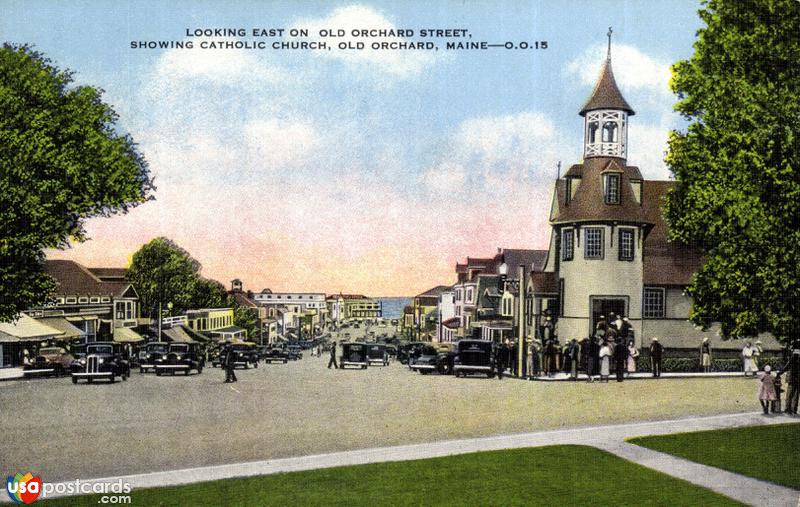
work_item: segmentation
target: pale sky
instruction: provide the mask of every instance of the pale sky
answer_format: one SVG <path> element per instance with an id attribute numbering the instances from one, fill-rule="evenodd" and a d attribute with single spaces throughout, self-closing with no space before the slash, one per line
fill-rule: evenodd
<path id="1" fill-rule="evenodd" d="M 47 253 L 52 258 L 71 258 L 90 266 L 126 266 L 132 253 L 155 236 L 171 237 L 203 264 L 203 275 L 226 283 L 238 276 L 249 289 L 358 292 L 376 296 L 413 295 L 436 285 L 454 282 L 454 263 L 467 256 L 491 256 L 498 248 L 546 248 L 549 235 L 547 216 L 558 160 L 566 167 L 581 160 L 582 121 L 577 113 L 590 93 L 605 55 L 607 26 L 613 26 L 613 67 L 623 93 L 636 112 L 629 129 L 629 163 L 640 167 L 645 178 L 664 179 L 669 175 L 662 161 L 669 129 L 681 126 L 668 85 L 671 63 L 690 56 L 699 21 L 692 1 L 323 2 L 68 2 L 4 1 L 0 29 L 4 41 L 32 44 L 61 67 L 73 69 L 77 83 L 99 86 L 120 116 L 120 127 L 132 135 L 148 161 L 157 186 L 155 199 L 122 216 L 90 220 L 87 227 L 91 240 L 65 251 Z M 547 50 L 446 51 L 440 38 L 441 51 L 324 51 L 131 49 L 130 41 L 185 40 L 187 28 L 246 28 L 258 28 L 328 28 L 464 28 L 476 42 L 548 41 Z M 332 44 L 356 39 L 326 39 Z"/>

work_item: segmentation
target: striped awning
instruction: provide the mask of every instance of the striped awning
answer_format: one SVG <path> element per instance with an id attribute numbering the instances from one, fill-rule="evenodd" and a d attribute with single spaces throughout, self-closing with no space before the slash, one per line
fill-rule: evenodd
<path id="1" fill-rule="evenodd" d="M 195 340 L 186 332 L 182 326 L 171 327 L 173 328 L 162 329 L 162 335 L 168 338 L 170 341 L 178 343 L 195 343 Z"/>
<path id="2" fill-rule="evenodd" d="M 25 314 L 21 314 L 17 320 L 10 322 L 0 322 L 0 342 L 12 342 L 35 341 L 45 340 L 60 337 L 64 335 L 64 331 L 51 327 Z"/>

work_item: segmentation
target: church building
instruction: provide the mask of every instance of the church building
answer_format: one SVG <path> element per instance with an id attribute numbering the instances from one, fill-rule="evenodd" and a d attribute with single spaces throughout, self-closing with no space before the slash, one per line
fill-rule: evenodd
<path id="1" fill-rule="evenodd" d="M 533 300 L 532 314 L 536 316 L 534 335 L 540 336 L 545 320 L 557 322 L 556 332 L 562 343 L 573 338 L 580 340 L 592 334 L 602 315 L 608 318 L 611 313 L 628 318 L 633 328 L 637 346 L 648 345 L 654 336 L 668 349 L 695 349 L 706 336 L 716 347 L 733 351 L 744 346 L 741 341 L 721 341 L 714 328 L 703 332 L 687 320 L 692 303 L 684 291 L 692 276 L 703 265 L 701 255 L 691 246 L 670 241 L 661 209 L 666 195 L 675 182 L 645 180 L 639 168 L 628 163 L 629 146 L 628 127 L 635 111 L 622 95 L 614 77 L 609 43 L 609 52 L 595 87 L 579 114 L 583 119 L 583 161 L 570 167 L 556 182 L 550 212 L 551 237 L 545 266 L 541 272 L 530 272 L 528 294 Z M 770 336 L 760 336 L 765 348 L 778 348 L 778 343 Z"/>

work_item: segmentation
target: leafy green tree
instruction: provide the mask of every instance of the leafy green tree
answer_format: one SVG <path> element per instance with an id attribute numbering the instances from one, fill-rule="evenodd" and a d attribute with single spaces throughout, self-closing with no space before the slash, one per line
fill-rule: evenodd
<path id="1" fill-rule="evenodd" d="M 160 302 L 162 309 L 166 309 L 169 303 L 173 304 L 172 313 L 180 313 L 191 306 L 201 266 L 188 252 L 169 239 L 159 236 L 141 247 L 133 256 L 127 275 L 139 295 L 142 315 L 148 317 L 157 317 Z"/>
<path id="2" fill-rule="evenodd" d="M 724 337 L 740 337 L 768 331 L 785 341 L 798 338 L 800 307 L 800 103 L 800 1 L 794 0 L 710 0 L 699 13 L 706 26 L 699 31 L 693 56 L 674 65 L 672 87 L 681 101 L 675 107 L 690 123 L 685 132 L 672 132 L 666 160 L 678 183 L 667 199 L 665 211 L 672 238 L 700 246 L 707 260 L 687 291 L 695 299 L 690 319 L 704 327 L 719 321 Z"/>
<path id="3" fill-rule="evenodd" d="M 0 49 L 0 189 L 0 321 L 11 319 L 21 311 L 48 302 L 54 284 L 43 272 L 43 248 L 65 248 L 71 241 L 86 241 L 84 222 L 88 218 L 127 212 L 130 208 L 148 200 L 153 187 L 147 164 L 129 135 L 118 133 L 116 126 L 118 117 L 112 108 L 101 100 L 102 90 L 87 86 L 72 87 L 72 72 L 56 68 L 47 58 L 28 47 L 5 44 Z"/>
<path id="4" fill-rule="evenodd" d="M 228 306 L 232 306 L 234 311 L 234 325 L 246 329 L 248 340 L 258 342 L 260 335 L 259 323 L 257 313 L 252 309 L 241 305 L 232 297 L 230 297 Z"/>
<path id="5" fill-rule="evenodd" d="M 198 277 L 194 282 L 191 292 L 188 308 L 198 309 L 203 308 L 217 308 L 229 306 L 227 299 L 227 293 L 223 284 L 215 280 Z"/>

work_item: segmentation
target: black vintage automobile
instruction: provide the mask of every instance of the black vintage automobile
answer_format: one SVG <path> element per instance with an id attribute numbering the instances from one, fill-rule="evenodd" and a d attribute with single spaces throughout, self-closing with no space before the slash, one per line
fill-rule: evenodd
<path id="1" fill-rule="evenodd" d="M 344 369 L 349 366 L 355 366 L 365 370 L 368 367 L 367 344 L 358 342 L 346 342 L 342 344 L 342 353 L 339 364 L 340 368 Z"/>
<path id="2" fill-rule="evenodd" d="M 73 383 L 77 384 L 79 379 L 86 379 L 90 384 L 95 379 L 107 379 L 112 383 L 116 381 L 116 377 L 120 377 L 126 381 L 130 374 L 129 362 L 124 357 L 123 347 L 120 343 L 109 342 L 94 342 L 85 345 L 85 351 L 71 363 L 70 369 Z"/>
<path id="3" fill-rule="evenodd" d="M 156 362 L 169 352 L 169 343 L 165 342 L 151 342 L 142 346 L 139 351 L 138 355 L 139 369 L 140 373 L 144 373 L 148 370 L 152 370 L 155 371 Z"/>
<path id="4" fill-rule="evenodd" d="M 168 372 L 173 375 L 177 371 L 181 371 L 187 376 L 191 370 L 196 370 L 198 374 L 202 373 L 203 368 L 205 364 L 205 359 L 199 344 L 195 343 L 170 343 L 167 352 L 155 361 L 155 373 L 159 376 Z"/>
<path id="5" fill-rule="evenodd" d="M 253 343 L 246 342 L 242 343 L 236 343 L 231 345 L 232 349 L 236 354 L 236 359 L 234 367 L 241 367 L 248 369 L 251 365 L 255 368 L 258 368 L 258 362 L 259 356 L 257 346 Z"/>
<path id="6" fill-rule="evenodd" d="M 377 343 L 369 343 L 367 346 L 367 360 L 369 365 L 388 366 L 389 362 L 389 357 L 385 344 Z"/>
<path id="7" fill-rule="evenodd" d="M 434 372 L 445 375 L 453 373 L 453 368 L 456 354 L 448 344 L 429 345 L 422 346 L 419 356 L 412 359 L 409 364 L 409 368 L 424 375 Z"/>
<path id="8" fill-rule="evenodd" d="M 274 345 L 274 346 L 267 348 L 265 352 L 262 357 L 265 363 L 270 363 L 277 362 L 285 364 L 288 362 L 289 358 L 288 352 L 284 348 L 280 346 Z"/>
<path id="9" fill-rule="evenodd" d="M 481 373 L 486 375 L 491 379 L 495 374 L 494 367 L 492 342 L 481 340 L 461 340 L 457 343 L 457 347 L 456 355 L 453 361 L 453 371 L 456 376 L 465 376 L 472 373 Z"/>
<path id="10" fill-rule="evenodd" d="M 397 359 L 402 364 L 409 364 L 410 361 L 420 356 L 422 348 L 428 344 L 428 342 L 407 342 L 399 344 L 397 351 Z"/>

